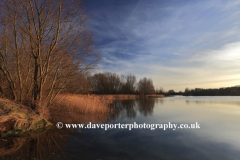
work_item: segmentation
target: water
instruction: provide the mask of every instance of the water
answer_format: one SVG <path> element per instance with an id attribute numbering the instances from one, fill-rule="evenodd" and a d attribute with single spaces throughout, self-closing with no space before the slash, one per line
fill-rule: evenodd
<path id="1" fill-rule="evenodd" d="M 85 129 L 81 130 L 77 129 L 56 129 L 48 135 L 43 137 L 50 137 L 49 135 L 55 135 L 55 140 L 58 145 L 50 149 L 49 153 L 53 159 L 68 159 L 80 159 L 123 160 L 139 160 L 150 159 L 154 160 L 163 159 L 169 160 L 173 159 L 184 160 L 200 159 L 209 160 L 215 159 L 222 160 L 240 160 L 240 97 L 235 96 L 213 97 L 179 97 L 181 96 L 159 99 L 119 100 L 115 102 L 114 108 L 118 108 L 118 112 L 112 115 L 108 118 L 110 124 L 132 124 L 135 122 L 138 124 L 162 124 L 166 123 L 185 124 L 190 124 L 198 122 L 200 125 L 200 129 L 178 129 L 174 130 L 170 128 L 165 130 L 161 129 L 133 129 L 130 131 L 127 129 L 109 129 L 106 131 L 103 129 Z"/>
<path id="2" fill-rule="evenodd" d="M 229 159 L 240 159 L 240 97 L 170 97 L 172 98 L 156 99 L 124 100 L 116 101 L 116 107 L 118 107 L 120 111 L 119 112 L 110 123 L 115 123 L 130 124 L 135 122 L 139 124 L 147 123 L 150 124 L 170 123 L 185 124 L 189 124 L 197 122 L 200 124 L 201 129 L 165 129 L 167 130 L 159 129 L 154 130 L 146 129 L 133 129 L 130 131 L 126 129 L 110 129 L 106 131 L 105 130 L 87 129 L 82 131 L 90 137 L 95 137 L 89 141 L 83 153 L 79 153 L 78 150 L 72 153 L 72 158 L 80 157 L 83 159 L 141 159 L 212 159 L 224 160 Z M 68 149 L 70 152 L 77 143 L 73 139 L 68 141 Z"/>

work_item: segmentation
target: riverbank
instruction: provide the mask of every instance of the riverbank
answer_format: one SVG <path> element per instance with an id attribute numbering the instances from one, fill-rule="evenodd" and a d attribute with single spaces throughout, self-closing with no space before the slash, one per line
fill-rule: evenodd
<path id="1" fill-rule="evenodd" d="M 113 105 L 114 100 L 137 99 L 141 96 L 133 95 L 130 96 L 126 95 L 87 95 L 65 94 L 61 94 L 56 97 L 51 106 L 48 107 L 48 111 L 43 111 L 38 114 L 29 107 L 18 104 L 6 99 L 0 99 L 0 127 L 1 131 L 0 140 L 0 157 L 7 157 L 14 154 L 16 157 L 21 156 L 24 160 L 28 154 L 32 158 L 47 156 L 51 156 L 51 154 L 45 154 L 46 151 L 50 150 L 55 153 L 59 149 L 58 146 L 62 146 L 63 137 L 71 136 L 72 130 L 67 130 L 64 128 L 60 130 L 56 128 L 55 124 L 58 122 L 62 122 L 64 124 L 77 124 L 81 123 L 88 124 L 89 122 L 96 123 L 107 123 L 117 118 L 122 109 L 121 106 L 116 107 Z M 142 96 L 144 101 L 140 101 L 139 107 L 143 106 L 147 109 L 141 109 L 140 113 L 145 114 L 145 112 L 151 112 L 151 103 L 147 103 L 147 101 L 154 100 L 146 96 Z M 49 119 L 44 119 L 43 115 L 49 113 Z M 36 148 L 30 153 L 28 149 L 30 147 Z M 83 130 L 77 130 L 80 135 Z M 42 154 L 37 155 L 34 153 L 41 153 Z M 26 154 L 22 154 L 22 152 L 26 152 Z M 128 109 L 132 108 L 128 106 Z"/>
<path id="2" fill-rule="evenodd" d="M 21 134 L 28 131 L 32 130 L 36 130 L 40 128 L 48 127 L 51 124 L 47 119 L 43 118 L 42 114 L 37 114 L 29 107 L 15 103 L 14 102 L 7 99 L 4 99 L 0 98 L 0 133 L 1 137 L 12 134 Z"/>
<path id="3" fill-rule="evenodd" d="M 45 151 L 49 151 L 53 152 L 59 144 L 59 140 L 64 141 L 62 137 L 70 133 L 63 129 L 59 130 L 52 124 L 56 124 L 57 122 L 70 123 L 87 123 L 91 122 L 102 123 L 107 123 L 109 119 L 108 118 L 114 110 L 109 106 L 114 100 L 114 98 L 110 96 L 104 98 L 100 96 L 92 95 L 83 95 L 65 94 L 61 94 L 56 97 L 51 106 L 49 106 L 47 110 L 38 110 L 42 112 L 37 114 L 29 107 L 23 105 L 17 104 L 9 100 L 5 99 L 0 99 L 0 159 L 3 157 L 13 155 L 23 157 L 21 158 L 26 159 L 26 155 L 34 159 L 37 157 L 41 160 L 45 156 L 53 156 Z M 33 153 L 39 153 L 43 150 L 44 154 L 40 154 L 38 155 L 29 153 L 28 147 L 34 147 Z M 19 151 L 21 147 L 27 154 L 22 155 L 22 151 Z M 50 114 L 48 118 L 44 119 L 43 116 L 47 117 L 46 114 Z M 38 146 L 45 146 L 39 148 Z M 34 141 L 34 143 L 30 142 Z"/>
<path id="4" fill-rule="evenodd" d="M 143 96 L 137 95 L 126 95 L 122 94 L 112 95 L 87 95 L 65 94 L 59 94 L 56 98 L 52 105 L 48 108 L 44 110 L 39 110 L 38 114 L 29 107 L 19 104 L 13 102 L 7 99 L 0 98 L 0 131 L 1 137 L 11 134 L 20 134 L 32 130 L 36 130 L 40 128 L 44 128 L 52 125 L 50 122 L 54 123 L 59 121 L 67 123 L 79 122 L 79 120 L 88 122 L 90 116 L 92 121 L 107 121 L 109 114 L 114 110 L 108 106 L 115 100 L 118 99 L 137 99 L 141 97 L 148 98 L 163 98 L 163 95 L 147 95 Z M 49 114 L 48 117 L 44 115 Z"/>

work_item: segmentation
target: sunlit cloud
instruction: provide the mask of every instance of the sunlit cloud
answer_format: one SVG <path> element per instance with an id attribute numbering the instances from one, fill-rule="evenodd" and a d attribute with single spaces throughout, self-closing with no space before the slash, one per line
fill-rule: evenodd
<path id="1" fill-rule="evenodd" d="M 102 2 L 90 0 L 91 4 L 88 9 L 93 16 L 91 23 L 96 41 L 103 56 L 103 60 L 98 71 L 104 71 L 115 72 L 121 74 L 126 74 L 131 73 L 135 74 L 138 80 L 144 77 L 152 78 L 156 87 L 162 87 L 166 90 L 173 89 L 177 91 L 183 90 L 187 87 L 191 88 L 202 87 L 207 88 L 230 87 L 230 86 L 239 85 L 240 73 L 240 21 L 239 11 L 240 5 L 239 1 L 222 2 L 218 1 L 153 1 L 149 2 L 143 1 L 115 1 Z"/>

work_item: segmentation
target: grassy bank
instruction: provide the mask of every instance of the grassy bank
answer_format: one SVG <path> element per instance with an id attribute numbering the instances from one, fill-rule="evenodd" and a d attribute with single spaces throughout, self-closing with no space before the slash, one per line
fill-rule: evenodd
<path id="1" fill-rule="evenodd" d="M 53 122 L 74 123 L 87 123 L 91 121 L 92 122 L 106 122 L 108 117 L 107 116 L 114 110 L 108 106 L 114 101 L 114 97 L 112 96 L 103 97 L 98 95 L 85 95 L 65 94 L 61 94 L 56 97 L 56 98 L 50 108 L 51 117 L 52 117 L 51 121 Z"/>
<path id="2" fill-rule="evenodd" d="M 78 123 L 82 123 L 91 121 L 100 122 L 98 121 L 107 122 L 107 114 L 112 112 L 112 109 L 107 106 L 113 102 L 114 98 L 113 96 L 109 96 L 105 97 L 93 95 L 85 95 L 63 94 L 59 94 L 56 98 L 52 105 L 48 108 L 41 107 L 40 104 L 37 109 L 38 114 L 29 107 L 15 103 L 7 99 L 0 99 L 0 131 L 1 137 L 11 134 L 20 134 L 27 131 L 34 130 L 48 126 L 51 124 L 49 121 L 54 122 L 58 121 L 66 123 L 71 123 L 75 122 Z"/>
<path id="3" fill-rule="evenodd" d="M 86 123 L 91 122 L 107 122 L 109 117 L 114 110 L 108 106 L 116 99 L 134 99 L 142 97 L 149 98 L 163 98 L 163 95 L 148 95 L 144 96 L 134 95 L 100 95 L 87 95 L 65 94 L 61 94 L 56 97 L 53 103 L 49 108 L 44 108 L 39 105 L 38 110 L 38 114 L 28 107 L 18 104 L 6 99 L 0 99 L 0 132 L 2 136 L 10 134 L 19 134 L 27 131 L 34 130 L 45 127 L 51 124 L 49 121 L 53 122 L 74 123 Z"/>
<path id="4" fill-rule="evenodd" d="M 5 99 L 0 99 L 0 133 L 1 131 L 0 140 L 0 158 L 10 156 L 14 154 L 16 158 L 17 157 L 23 157 L 20 159 L 30 159 L 29 157 L 41 159 L 45 156 L 52 156 L 51 152 L 58 150 L 59 140 L 64 141 L 63 136 L 69 137 L 67 130 L 63 129 L 59 131 L 54 125 L 46 130 L 45 127 L 49 125 L 50 123 L 54 124 L 57 122 L 69 123 L 77 123 L 100 122 L 105 123 L 109 121 L 108 117 L 113 111 L 109 105 L 113 102 L 114 98 L 110 96 L 104 98 L 100 96 L 92 95 L 82 95 L 60 94 L 56 98 L 52 105 L 47 110 L 42 108 L 38 108 L 39 114 L 37 114 L 29 107 L 17 104 L 9 100 Z M 50 114 L 49 118 L 49 122 L 42 117 L 46 117 L 47 114 Z M 33 149 L 30 154 L 29 148 L 30 147 Z M 22 151 L 27 153 L 22 155 Z M 11 137 L 11 133 L 12 134 L 16 135 Z M 39 153 L 44 151 L 44 154 Z M 24 134 L 20 133 L 27 132 Z M 22 136 L 15 136 L 18 135 Z M 45 147 L 38 147 L 43 146 Z"/>
<path id="5" fill-rule="evenodd" d="M 105 112 L 108 110 L 107 106 L 112 103 L 114 99 L 113 96 L 103 97 L 96 95 L 85 95 L 67 94 L 61 94 L 57 96 L 52 106 L 60 108 L 66 109 L 70 112 L 75 112 L 83 114 L 92 114 L 98 112 Z"/>
<path id="6" fill-rule="evenodd" d="M 42 114 L 37 114 L 31 109 L 30 108 L 23 105 L 17 104 L 7 99 L 0 99 L 0 130 L 1 136 L 5 136 L 11 134 L 20 134 L 27 131 L 34 130 L 48 126 L 51 123 L 44 119 L 43 114 L 45 114 L 42 110 Z"/>
<path id="7" fill-rule="evenodd" d="M 65 124 L 94 123 L 106 123 L 116 118 L 118 112 L 121 107 L 114 111 L 111 105 L 115 99 L 128 99 L 141 98 L 137 95 L 86 95 L 64 94 L 59 94 L 56 98 L 51 106 L 46 110 L 38 108 L 39 114 L 37 114 L 29 107 L 23 106 L 6 99 L 0 99 L 0 129 L 2 139 L 0 139 L 0 158 L 6 156 L 14 155 L 23 159 L 29 159 L 29 157 L 41 159 L 50 156 L 59 149 L 59 142 L 63 141 L 62 147 L 65 143 L 63 136 L 70 137 L 73 130 L 62 128 L 64 129 L 58 130 L 54 125 L 46 130 L 43 128 L 51 124 L 44 117 L 50 113 L 49 120 L 52 124 L 56 124 L 56 122 L 62 122 Z M 153 101 L 146 96 L 142 96 L 141 100 L 138 105 L 139 107 L 143 107 L 142 112 L 146 114 L 152 111 L 153 105 L 155 103 L 147 103 Z M 19 136 L 5 136 L 12 134 L 20 134 L 27 131 L 31 131 Z M 159 97 L 159 95 L 150 95 L 154 98 Z M 30 154 L 29 152 L 29 148 L 34 148 Z M 83 133 L 80 129 L 76 132 Z M 22 154 L 22 152 L 26 152 L 26 154 Z"/>
<path id="8" fill-rule="evenodd" d="M 108 106 L 115 100 L 131 99 L 146 98 L 162 98 L 165 96 L 161 95 L 147 95 L 143 96 L 137 95 L 115 94 L 111 95 L 87 95 L 67 94 L 59 94 L 54 101 L 52 106 L 50 107 L 50 111 L 52 119 L 51 122 L 61 122 L 70 124 L 71 123 L 79 123 L 98 122 L 102 122 L 102 123 L 106 122 L 110 120 L 114 109 Z"/>

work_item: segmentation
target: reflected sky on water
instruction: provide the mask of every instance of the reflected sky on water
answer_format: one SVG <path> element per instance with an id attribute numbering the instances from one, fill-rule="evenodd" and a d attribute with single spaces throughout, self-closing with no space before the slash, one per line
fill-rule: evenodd
<path id="1" fill-rule="evenodd" d="M 101 129 L 84 129 L 82 134 L 79 136 L 87 135 L 92 138 L 84 149 L 83 153 L 79 154 L 76 152 L 71 156 L 76 157 L 80 157 L 83 159 L 141 159 L 217 159 L 221 160 L 230 159 L 239 159 L 240 155 L 240 97 L 168 97 L 170 98 L 158 99 L 121 100 L 116 101 L 114 107 L 118 108 L 118 112 L 111 118 L 115 119 L 109 123 L 122 123 L 126 124 L 135 122 L 139 124 L 144 123 L 153 124 L 168 123 L 168 122 L 180 124 L 184 123 L 189 124 L 197 122 L 200 123 L 200 129 L 168 129 L 164 131 L 163 129 L 157 129 L 152 131 L 149 129 L 133 129 L 130 131 L 127 129 L 110 129 L 106 131 Z M 75 143 L 74 141 L 68 143 L 68 147 L 71 147 L 67 150 L 71 150 Z M 79 137 L 77 133 L 75 137 Z"/>
<path id="2" fill-rule="evenodd" d="M 154 160 L 164 159 L 169 160 L 173 159 L 182 160 L 190 160 L 194 159 L 201 160 L 224 160 L 228 159 L 233 160 L 239 160 L 240 154 L 240 97 L 177 97 L 173 97 L 154 99 L 155 98 L 128 100 L 116 100 L 112 107 L 115 107 L 115 112 L 107 117 L 109 123 L 133 124 L 135 122 L 138 124 L 161 124 L 165 123 L 190 124 L 199 122 L 201 129 L 165 129 L 167 130 L 159 129 L 152 130 L 148 129 L 133 129 L 130 131 L 127 129 L 109 129 L 106 131 L 103 129 L 64 129 L 59 130 L 55 126 L 51 129 L 39 134 L 33 136 L 29 135 L 25 140 L 19 140 L 12 144 L 16 146 L 22 145 L 21 149 L 15 151 L 15 157 L 34 158 L 40 155 L 46 159 L 64 159 L 109 160 L 143 160 L 147 159 Z M 75 116 L 73 124 L 78 119 Z M 85 122 L 87 117 L 93 117 L 85 115 Z M 79 116 L 79 124 L 81 117 L 83 116 Z"/>

